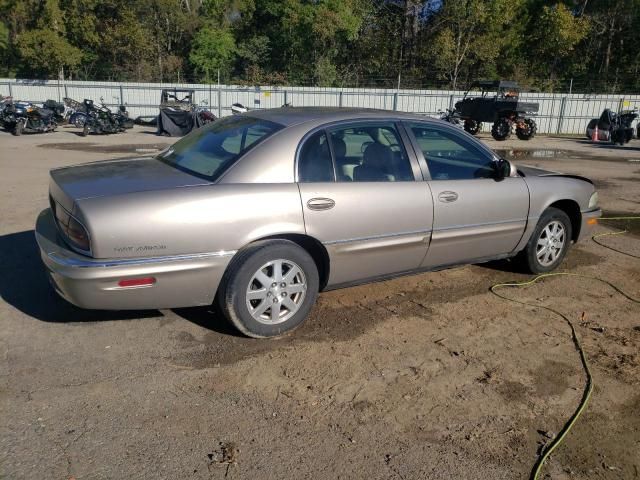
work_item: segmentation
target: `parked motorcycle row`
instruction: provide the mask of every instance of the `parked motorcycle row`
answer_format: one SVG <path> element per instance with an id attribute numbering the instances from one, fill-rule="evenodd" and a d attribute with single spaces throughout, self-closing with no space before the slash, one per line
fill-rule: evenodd
<path id="1" fill-rule="evenodd" d="M 10 97 L 0 97 L 0 126 L 17 136 L 23 133 L 44 133 L 54 131 L 60 124 L 68 124 L 82 129 L 81 135 L 85 136 L 91 133 L 101 134 L 118 133 L 133 127 L 133 122 L 129 117 L 125 105 L 120 105 L 117 111 L 113 112 L 104 102 L 102 98 L 99 105 L 94 104 L 93 100 L 85 99 L 82 103 L 69 98 L 64 98 L 64 103 L 48 100 L 41 104 L 24 101 L 15 101 Z"/>

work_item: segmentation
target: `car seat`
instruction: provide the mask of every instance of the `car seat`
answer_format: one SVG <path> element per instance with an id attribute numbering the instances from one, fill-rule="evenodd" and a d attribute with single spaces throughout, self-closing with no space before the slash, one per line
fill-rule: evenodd
<path id="1" fill-rule="evenodd" d="M 386 174 L 386 168 L 391 165 L 394 159 L 393 152 L 389 147 L 376 142 L 367 146 L 364 152 L 362 165 L 356 166 L 353 171 L 353 180 L 357 182 L 386 181 L 394 181 L 394 176 Z"/>

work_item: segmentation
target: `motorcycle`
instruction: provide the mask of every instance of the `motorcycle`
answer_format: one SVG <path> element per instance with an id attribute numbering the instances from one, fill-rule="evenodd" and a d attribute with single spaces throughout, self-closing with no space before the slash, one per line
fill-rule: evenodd
<path id="1" fill-rule="evenodd" d="M 636 108 L 632 110 L 627 110 L 616 113 L 606 108 L 598 119 L 593 119 L 588 123 L 586 134 L 588 139 L 594 136 L 594 131 L 597 127 L 598 136 L 598 140 L 603 141 L 608 141 L 614 144 L 623 145 L 631 140 L 634 135 L 634 128 L 632 124 L 639 116 L 639 110 Z"/>
<path id="2" fill-rule="evenodd" d="M 68 123 L 75 126 L 79 128 L 83 128 L 87 117 L 87 111 L 84 102 L 79 102 L 66 96 L 63 100 L 64 103 L 69 112 Z"/>
<path id="3" fill-rule="evenodd" d="M 194 112 L 197 117 L 197 123 L 201 126 L 215 121 L 217 118 L 208 108 L 208 104 L 207 100 L 202 100 L 200 105 L 199 105 L 194 108 Z"/>
<path id="4" fill-rule="evenodd" d="M 56 130 L 57 124 L 54 118 L 54 112 L 49 109 L 37 106 L 29 102 L 20 101 L 14 103 L 12 99 L 2 101 L 4 105 L 1 112 L 0 121 L 6 130 L 11 131 L 14 135 L 19 136 L 24 132 L 39 133 L 43 133 Z"/>
<path id="5" fill-rule="evenodd" d="M 42 105 L 43 108 L 53 111 L 54 119 L 58 125 L 63 123 L 67 123 L 69 117 L 71 113 L 68 109 L 65 104 L 51 99 L 47 99 Z"/>
<path id="6" fill-rule="evenodd" d="M 129 117 L 125 106 L 121 105 L 115 114 L 105 105 L 101 96 L 101 103 L 98 107 L 94 104 L 93 100 L 85 99 L 83 103 L 83 108 L 84 112 L 76 112 L 75 116 L 72 121 L 77 127 L 81 122 L 83 129 L 81 135 L 86 137 L 89 133 L 104 134 L 118 133 L 133 127 L 133 121 Z"/>

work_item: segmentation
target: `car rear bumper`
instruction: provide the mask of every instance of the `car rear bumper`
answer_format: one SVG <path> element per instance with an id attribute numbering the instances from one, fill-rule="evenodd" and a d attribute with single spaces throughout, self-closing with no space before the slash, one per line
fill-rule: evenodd
<path id="1" fill-rule="evenodd" d="M 78 254 L 69 249 L 59 237 L 54 222 L 51 210 L 47 209 L 38 216 L 35 233 L 41 256 L 54 289 L 65 299 L 78 307 L 90 309 L 121 310 L 172 308 L 212 304 L 219 283 L 226 268 L 235 252 L 219 252 L 139 258 L 95 259 Z M 151 286 L 121 287 L 117 284 L 122 280 L 151 277 L 156 280 Z"/>
<path id="2" fill-rule="evenodd" d="M 594 229 L 597 224 L 597 219 L 602 216 L 602 211 L 599 207 L 595 209 L 581 212 L 581 226 L 579 236 L 577 241 L 581 241 L 585 239 L 590 237 L 593 233 Z"/>

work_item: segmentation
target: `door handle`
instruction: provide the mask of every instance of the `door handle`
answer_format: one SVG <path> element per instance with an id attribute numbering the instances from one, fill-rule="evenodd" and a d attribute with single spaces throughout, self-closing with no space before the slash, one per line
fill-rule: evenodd
<path id="1" fill-rule="evenodd" d="M 335 206 L 335 200 L 328 198 L 323 198 L 319 197 L 317 198 L 313 198 L 307 201 L 307 207 L 311 210 L 318 210 L 316 211 L 325 210 L 329 210 Z"/>
<path id="2" fill-rule="evenodd" d="M 442 202 L 446 203 L 450 203 L 455 201 L 458 199 L 458 195 L 456 192 L 450 191 L 443 191 L 438 195 L 438 199 Z"/>

